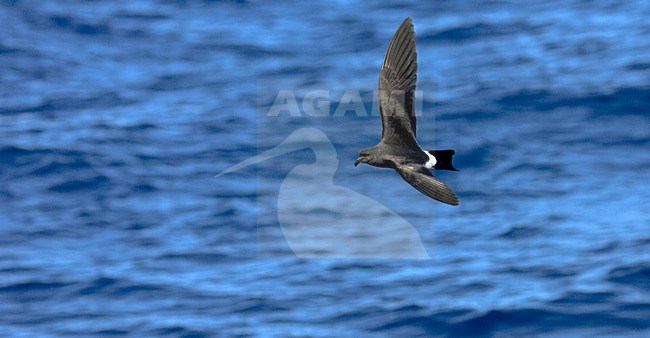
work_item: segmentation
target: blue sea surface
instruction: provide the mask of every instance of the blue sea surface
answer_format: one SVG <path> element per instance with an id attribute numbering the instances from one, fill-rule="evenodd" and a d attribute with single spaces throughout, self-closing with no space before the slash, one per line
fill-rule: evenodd
<path id="1" fill-rule="evenodd" d="M 115 335 L 193 337 L 232 336 L 322 337 L 571 336 L 649 337 L 650 331 L 650 1 L 394 1 L 309 3 L 244 1 L 53 1 L 1 0 L 0 5 L 0 257 L 0 335 L 8 337 L 101 336 Z M 285 240 L 278 217 L 278 191 L 294 167 L 314 162 L 314 153 L 303 149 L 215 178 L 215 174 L 277 144 L 299 128 L 315 128 L 324 132 L 334 145 L 339 163 L 332 182 L 375 200 L 404 218 L 416 229 L 431 259 L 308 259 L 297 257 Z M 436 172 L 460 197 L 460 207 L 451 207 L 424 197 L 391 170 L 352 165 L 359 151 L 379 141 L 381 123 L 377 115 L 333 114 L 345 90 L 359 90 L 370 107 L 382 57 L 393 33 L 407 15 L 413 18 L 416 34 L 422 114 L 418 119 L 418 139 L 423 148 L 456 149 L 454 162 L 461 172 Z M 266 114 L 279 90 L 294 90 L 299 101 L 307 90 L 327 90 L 331 107 L 325 116 Z M 315 194 L 307 196 L 327 218 L 344 205 L 336 196 Z M 375 217 L 358 210 L 340 217 Z"/>

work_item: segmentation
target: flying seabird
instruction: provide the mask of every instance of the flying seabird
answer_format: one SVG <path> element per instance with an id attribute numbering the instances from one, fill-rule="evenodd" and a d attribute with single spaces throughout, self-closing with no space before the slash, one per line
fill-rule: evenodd
<path id="1" fill-rule="evenodd" d="M 378 98 L 382 121 L 382 138 L 377 145 L 362 150 L 354 164 L 366 163 L 372 166 L 395 169 L 405 181 L 423 194 L 441 202 L 452 205 L 458 205 L 458 199 L 455 193 L 445 184 L 432 175 L 430 169 L 458 171 L 452 164 L 452 156 L 456 154 L 454 150 L 434 150 L 422 151 L 416 140 L 416 118 L 414 112 L 414 94 L 416 86 L 417 72 L 417 59 L 414 30 L 411 18 L 407 17 L 396 31 L 386 51 L 381 67 L 379 79 L 379 91 Z"/>

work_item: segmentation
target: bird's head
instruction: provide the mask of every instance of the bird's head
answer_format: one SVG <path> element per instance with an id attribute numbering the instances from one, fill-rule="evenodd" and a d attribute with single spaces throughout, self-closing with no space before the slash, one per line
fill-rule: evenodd
<path id="1" fill-rule="evenodd" d="M 371 148 L 368 148 L 361 150 L 357 159 L 354 163 L 355 167 L 360 163 L 367 163 L 372 161 L 372 153 L 373 153 Z"/>

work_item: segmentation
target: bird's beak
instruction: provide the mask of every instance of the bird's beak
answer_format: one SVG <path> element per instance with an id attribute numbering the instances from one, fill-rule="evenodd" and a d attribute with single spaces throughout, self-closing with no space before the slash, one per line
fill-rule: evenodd
<path id="1" fill-rule="evenodd" d="M 360 161 L 358 158 L 356 161 L 355 159 L 354 165 L 355 167 L 359 165 L 358 164 L 360 163 Z"/>

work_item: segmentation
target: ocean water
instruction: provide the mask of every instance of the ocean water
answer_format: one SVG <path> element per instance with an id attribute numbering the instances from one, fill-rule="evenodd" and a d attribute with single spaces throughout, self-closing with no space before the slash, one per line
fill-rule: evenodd
<path id="1" fill-rule="evenodd" d="M 9 337 L 88 336 L 115 335 L 197 337 L 225 336 L 329 337 L 362 336 L 577 336 L 650 337 L 650 39 L 650 4 L 646 1 L 539 1 L 329 2 L 309 4 L 232 1 L 0 1 L 0 275 L 0 335 Z M 426 148 L 455 149 L 457 171 L 436 174 L 459 194 L 461 205 L 453 208 L 423 197 L 390 170 L 352 165 L 359 150 L 379 141 L 380 119 L 370 112 L 381 59 L 393 32 L 407 15 L 414 19 L 418 51 L 421 115 L 418 119 L 418 140 Z M 343 228 L 376 229 L 381 219 L 403 219 L 419 237 L 429 260 L 371 257 L 387 247 L 364 237 L 352 247 L 366 249 L 370 257 L 313 259 L 302 256 L 286 227 L 293 220 L 310 232 L 321 220 Z M 216 178 L 216 173 L 276 146 L 298 130 L 318 130 L 309 135 L 323 135 L 317 145 L 332 145 L 335 158 L 319 163 L 319 153 L 301 148 Z M 301 105 L 307 91 L 324 90 L 331 105 L 322 116 L 283 113 L 269 117 L 274 97 L 281 89 L 293 92 Z M 360 91 L 369 114 L 335 112 L 347 89 Z M 317 175 L 323 187 L 286 183 L 298 173 Z M 361 194 L 374 203 L 370 209 L 357 206 Z M 315 211 L 295 216 L 307 202 Z M 381 230 L 374 233 L 394 239 L 397 234 Z M 328 193 L 330 185 L 340 187 L 341 195 Z"/>

